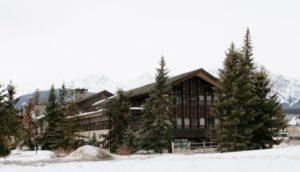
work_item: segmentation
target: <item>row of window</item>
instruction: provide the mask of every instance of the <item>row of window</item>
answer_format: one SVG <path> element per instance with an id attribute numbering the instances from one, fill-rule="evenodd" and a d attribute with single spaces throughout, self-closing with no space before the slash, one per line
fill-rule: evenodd
<path id="1" fill-rule="evenodd" d="M 199 127 L 201 128 L 205 128 L 206 122 L 205 118 L 176 118 L 176 128 L 179 129 L 185 128 L 186 129 L 194 128 L 198 128 L 198 121 L 199 123 Z M 208 117 L 207 120 L 208 125 L 214 125 L 214 118 L 210 117 Z"/>
<path id="2" fill-rule="evenodd" d="M 182 118 L 176 118 L 176 128 L 180 129 L 181 128 L 188 128 L 192 127 L 193 128 L 197 128 L 198 126 L 198 119 L 199 121 L 200 128 L 205 128 L 205 118 L 183 118 L 183 121 Z"/>
<path id="3" fill-rule="evenodd" d="M 89 131 L 100 130 L 104 130 L 109 128 L 108 123 L 108 121 L 101 121 L 97 122 L 93 122 L 85 124 L 80 124 L 79 127 L 79 131 Z"/>
<path id="4" fill-rule="evenodd" d="M 181 105 L 183 103 L 184 104 L 188 103 L 187 100 L 188 99 L 184 99 L 182 103 L 182 98 L 181 96 L 176 96 L 176 105 Z M 199 105 L 205 105 L 205 95 L 199 95 L 198 99 L 199 103 Z M 206 95 L 206 99 L 207 105 L 210 105 L 212 102 L 212 95 Z M 194 97 L 192 97 L 191 100 L 193 102 L 197 101 L 198 100 Z"/>

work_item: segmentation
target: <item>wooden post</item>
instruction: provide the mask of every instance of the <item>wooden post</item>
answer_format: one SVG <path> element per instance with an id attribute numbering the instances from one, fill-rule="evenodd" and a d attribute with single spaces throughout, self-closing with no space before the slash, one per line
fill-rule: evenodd
<path id="1" fill-rule="evenodd" d="M 173 141 L 171 143 L 172 151 L 173 155 L 175 153 L 174 142 Z"/>

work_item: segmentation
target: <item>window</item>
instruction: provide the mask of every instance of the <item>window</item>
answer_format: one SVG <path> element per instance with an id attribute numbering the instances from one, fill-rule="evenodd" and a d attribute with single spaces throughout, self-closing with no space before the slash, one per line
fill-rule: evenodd
<path id="1" fill-rule="evenodd" d="M 199 120 L 200 128 L 205 128 L 205 118 L 200 118 Z"/>
<path id="2" fill-rule="evenodd" d="M 102 128 L 103 130 L 108 129 L 109 129 L 109 121 L 102 121 Z"/>
<path id="3" fill-rule="evenodd" d="M 212 124 L 212 127 L 215 123 L 215 121 L 213 117 L 208 117 L 207 122 L 209 123 L 207 124 L 211 126 Z"/>
<path id="4" fill-rule="evenodd" d="M 177 96 L 176 97 L 176 105 L 178 105 L 182 104 L 182 100 L 181 97 Z"/>
<path id="5" fill-rule="evenodd" d="M 182 119 L 180 118 L 176 118 L 176 128 L 182 128 Z"/>
<path id="6" fill-rule="evenodd" d="M 209 106 L 212 102 L 212 96 L 211 95 L 207 95 L 207 103 Z"/>
<path id="7" fill-rule="evenodd" d="M 39 117 L 40 116 L 40 112 L 37 108 L 35 112 L 36 117 Z"/>
<path id="8" fill-rule="evenodd" d="M 205 100 L 205 96 L 203 95 L 199 95 L 199 103 L 200 105 L 204 105 Z"/>
<path id="9" fill-rule="evenodd" d="M 190 118 L 184 118 L 184 128 L 190 128 Z"/>
<path id="10" fill-rule="evenodd" d="M 197 128 L 197 118 L 192 118 L 192 122 L 191 120 L 192 124 L 192 128 Z"/>

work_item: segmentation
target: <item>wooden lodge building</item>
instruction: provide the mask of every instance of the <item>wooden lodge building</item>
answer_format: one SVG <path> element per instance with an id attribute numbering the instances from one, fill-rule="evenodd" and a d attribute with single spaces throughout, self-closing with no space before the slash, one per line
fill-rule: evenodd
<path id="1" fill-rule="evenodd" d="M 174 127 L 172 131 L 172 139 L 176 141 L 188 140 L 189 141 L 197 141 L 210 140 L 213 136 L 213 130 L 215 123 L 215 121 L 211 113 L 211 106 L 214 99 L 214 90 L 213 88 L 217 86 L 218 79 L 213 76 L 201 68 L 196 70 L 181 74 L 167 79 L 167 84 L 171 86 L 173 99 L 172 114 L 172 120 L 174 124 Z M 104 134 L 108 132 L 108 117 L 103 113 L 102 108 L 106 101 L 115 97 L 107 91 L 103 91 L 93 96 L 95 98 L 88 97 L 77 102 L 78 106 L 80 107 L 81 113 L 78 115 L 80 119 L 80 130 L 79 134 L 82 136 L 80 139 L 86 142 L 90 138 L 95 134 L 96 134 L 97 139 L 101 140 L 101 134 Z M 130 101 L 133 118 L 133 128 L 137 130 L 143 126 L 143 105 L 148 97 L 151 90 L 154 86 L 154 83 L 127 91 L 128 96 Z"/>

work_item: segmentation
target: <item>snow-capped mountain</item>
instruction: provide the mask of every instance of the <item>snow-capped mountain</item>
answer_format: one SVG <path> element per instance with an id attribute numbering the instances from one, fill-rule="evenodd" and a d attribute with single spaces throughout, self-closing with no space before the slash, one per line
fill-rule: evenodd
<path id="1" fill-rule="evenodd" d="M 300 108 L 300 80 L 274 73 L 270 71 L 267 71 L 271 80 L 271 83 L 273 87 L 273 90 L 271 90 L 275 93 L 277 93 L 279 99 L 282 104 L 284 109 L 295 109 Z M 208 71 L 212 74 L 217 77 L 218 75 L 218 70 L 215 69 Z M 257 65 L 260 66 L 262 65 Z"/>
<path id="2" fill-rule="evenodd" d="M 106 76 L 102 75 L 90 75 L 86 77 L 78 79 L 69 82 L 67 83 L 73 87 L 80 88 L 87 88 L 89 91 L 94 92 L 100 91 L 105 89 L 112 92 L 115 92 L 117 88 L 121 88 L 125 90 L 131 89 L 140 86 L 153 82 L 155 77 L 147 73 L 146 73 L 134 79 L 125 82 L 121 82 L 115 81 Z M 273 87 L 273 92 L 276 92 L 282 104 L 285 109 L 290 108 L 300 108 L 300 81 L 295 79 L 268 71 Z M 213 74 L 214 76 L 218 76 L 218 70 L 210 70 L 209 72 Z"/>
<path id="3" fill-rule="evenodd" d="M 66 82 L 67 86 L 71 88 L 86 88 L 90 92 L 98 92 L 103 90 L 107 90 L 113 93 L 118 89 L 116 88 L 121 88 L 127 90 L 148 84 L 154 81 L 154 76 L 146 73 L 138 77 L 125 82 L 121 82 L 113 80 L 109 77 L 100 74 L 98 75 L 90 75 L 83 78 L 79 78 L 68 82 Z M 269 75 L 271 79 L 273 87 L 273 92 L 276 92 L 282 104 L 284 109 L 300 109 L 300 81 L 295 79 L 271 72 L 269 70 Z M 217 77 L 218 75 L 218 70 L 209 70 L 210 73 Z M 21 98 L 23 97 L 25 96 L 21 96 Z"/>
<path id="4" fill-rule="evenodd" d="M 73 88 L 85 88 L 89 90 L 91 92 L 98 92 L 103 90 L 107 90 L 114 93 L 118 88 L 123 88 L 121 89 L 127 90 L 141 86 L 154 82 L 154 77 L 147 73 L 144 74 L 138 77 L 125 82 L 121 82 L 115 81 L 108 77 L 100 74 L 98 75 L 90 75 L 86 77 L 73 80 L 74 81 L 67 82 L 67 86 Z"/>
<path id="5" fill-rule="evenodd" d="M 273 91 L 276 92 L 284 108 L 300 108 L 300 81 L 296 79 L 285 76 L 278 74 L 274 74 L 276 73 L 269 72 L 269 76 L 270 75 L 273 87 Z"/>

